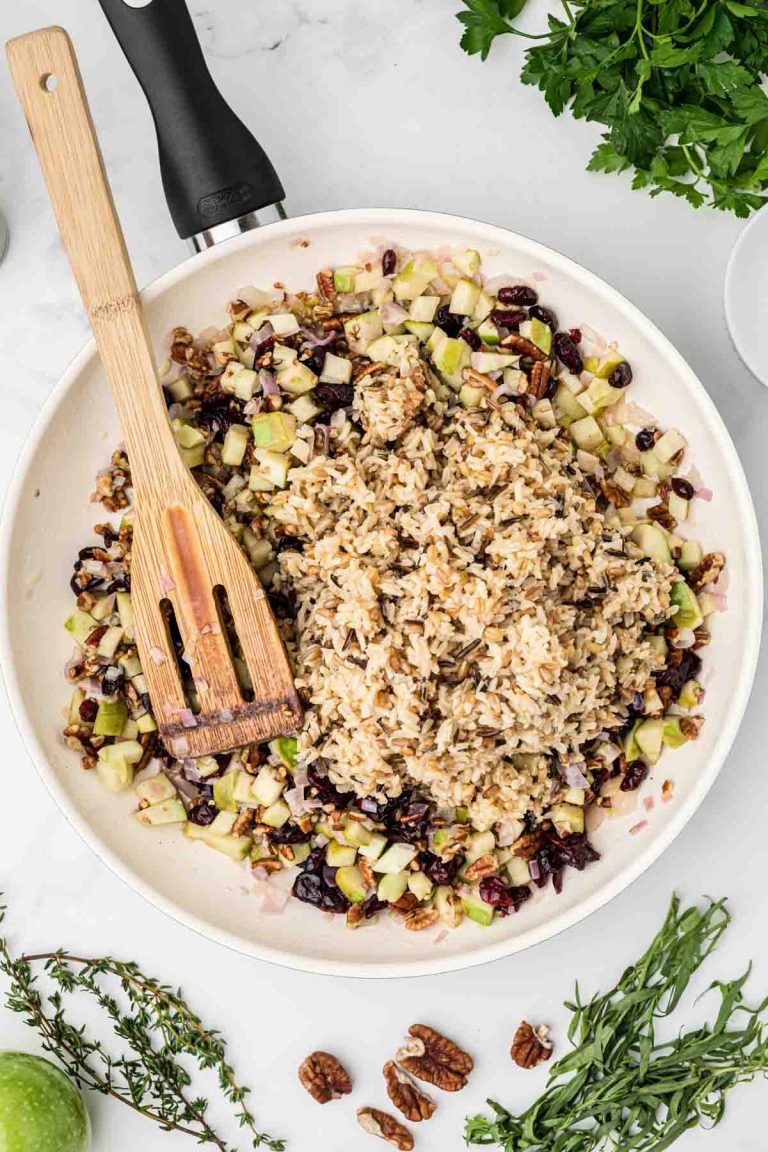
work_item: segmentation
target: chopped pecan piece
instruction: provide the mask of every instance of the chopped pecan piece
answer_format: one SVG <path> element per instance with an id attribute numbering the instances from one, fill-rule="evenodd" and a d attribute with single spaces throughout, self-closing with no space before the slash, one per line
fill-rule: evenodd
<path id="1" fill-rule="evenodd" d="M 690 574 L 687 581 L 694 591 L 698 591 L 708 584 L 715 584 L 718 580 L 726 562 L 723 554 L 719 552 L 712 552 L 705 555 L 699 564 Z"/>
<path id="2" fill-rule="evenodd" d="M 298 1074 L 300 1082 L 318 1103 L 323 1104 L 352 1092 L 352 1082 L 348 1073 L 335 1056 L 323 1051 L 317 1051 L 310 1054 L 300 1065 Z"/>
<path id="3" fill-rule="evenodd" d="M 709 644 L 711 637 L 709 631 L 706 627 L 698 627 L 694 632 L 695 641 L 693 647 L 695 651 Z"/>
<path id="4" fill-rule="evenodd" d="M 526 861 L 528 861 L 534 858 L 543 844 L 544 838 L 543 830 L 535 829 L 534 831 L 523 834 L 512 846 L 512 854 Z"/>
<path id="5" fill-rule="evenodd" d="M 546 1026 L 535 1028 L 527 1021 L 523 1021 L 519 1026 L 515 1034 L 511 1049 L 511 1057 L 517 1065 L 523 1068 L 529 1069 L 550 1058 L 554 1047 L 548 1037 L 548 1030 Z"/>
<path id="6" fill-rule="evenodd" d="M 410 1039 L 397 1057 L 403 1068 L 418 1079 L 450 1092 L 458 1091 L 466 1085 L 468 1076 L 474 1066 L 472 1058 L 451 1040 L 426 1025 L 414 1024 L 409 1029 Z"/>
<path id="7" fill-rule="evenodd" d="M 542 400 L 547 394 L 552 373 L 551 366 L 547 361 L 536 361 L 533 366 L 530 375 L 530 385 L 528 391 L 535 396 L 536 400 Z"/>
<path id="8" fill-rule="evenodd" d="M 380 1137 L 391 1143 L 402 1152 L 411 1152 L 414 1146 L 413 1136 L 403 1124 L 392 1116 L 378 1109 L 366 1107 L 357 1110 L 357 1116 L 359 1124 L 366 1132 Z"/>
<path id="9" fill-rule="evenodd" d="M 689 740 L 696 740 L 700 733 L 704 723 L 704 717 L 699 715 L 694 716 L 685 716 L 681 717 L 679 723 L 682 734 Z"/>
<path id="10" fill-rule="evenodd" d="M 531 341 L 517 333 L 512 332 L 502 340 L 500 346 L 506 349 L 510 349 L 517 354 L 538 361 L 545 361 L 547 358 L 547 354 Z"/>
<path id="11" fill-rule="evenodd" d="M 383 1073 L 386 1081 L 388 1096 L 395 1107 L 410 1121 L 416 1123 L 430 1118 L 436 1109 L 436 1103 L 418 1087 L 416 1083 L 393 1061 L 388 1061 L 383 1068 Z"/>
<path id="12" fill-rule="evenodd" d="M 661 502 L 648 508 L 647 513 L 649 519 L 655 521 L 668 531 L 673 532 L 677 526 L 677 522 L 671 514 L 667 502 Z"/>
<path id="13" fill-rule="evenodd" d="M 317 273 L 316 280 L 319 296 L 328 301 L 335 299 L 336 294 L 333 271 L 327 268 Z"/>

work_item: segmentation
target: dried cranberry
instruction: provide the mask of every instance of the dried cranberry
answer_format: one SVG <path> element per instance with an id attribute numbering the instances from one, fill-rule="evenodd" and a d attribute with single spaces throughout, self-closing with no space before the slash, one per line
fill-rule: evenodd
<path id="1" fill-rule="evenodd" d="M 298 899 L 324 911 L 339 914 L 346 913 L 349 907 L 349 902 L 340 890 L 325 883 L 321 876 L 312 872 L 302 871 L 294 883 L 291 894 Z"/>
<path id="2" fill-rule="evenodd" d="M 642 760 L 633 760 L 627 766 L 620 787 L 620 791 L 629 792 L 634 791 L 638 789 L 647 777 L 649 773 L 649 766 Z"/>
<path id="3" fill-rule="evenodd" d="M 288 596 L 282 593 L 270 590 L 267 590 L 267 598 L 271 608 L 278 618 L 290 618 L 293 616 L 292 603 Z"/>
<path id="4" fill-rule="evenodd" d="M 313 391 L 313 399 L 323 408 L 327 411 L 333 411 L 350 406 L 354 398 L 354 386 L 350 384 L 320 382 Z"/>
<path id="5" fill-rule="evenodd" d="M 238 423 L 242 421 L 242 409 L 235 399 L 220 392 L 214 392 L 202 397 L 199 407 L 194 410 L 192 417 L 195 424 L 215 430 L 226 432 L 232 423 Z"/>
<path id="6" fill-rule="evenodd" d="M 308 786 L 321 802 L 323 804 L 332 804 L 338 808 L 347 807 L 353 798 L 353 792 L 342 793 L 337 790 L 332 782 L 316 763 L 309 766 L 307 772 Z"/>
<path id="7" fill-rule="evenodd" d="M 465 325 L 465 321 L 464 317 L 451 313 L 447 305 L 443 305 L 437 309 L 435 317 L 435 324 L 439 327 L 450 337 L 457 337 L 459 332 Z"/>
<path id="8" fill-rule="evenodd" d="M 96 700 L 88 698 L 83 700 L 79 706 L 79 715 L 81 720 L 85 723 L 90 724 L 95 721 L 98 710 L 98 704 Z"/>
<path id="9" fill-rule="evenodd" d="M 633 374 L 630 364 L 626 361 L 621 361 L 614 369 L 609 377 L 609 386 L 619 389 L 627 387 L 632 382 Z"/>
<path id="10" fill-rule="evenodd" d="M 481 346 L 482 342 L 476 331 L 469 328 L 462 328 L 458 334 L 458 338 L 462 339 L 466 343 L 474 350 L 478 350 Z"/>
<path id="11" fill-rule="evenodd" d="M 295 536 L 287 535 L 279 539 L 276 546 L 276 552 L 278 555 L 286 551 L 293 550 L 301 552 L 304 547 L 304 541 L 300 538 Z"/>
<path id="12" fill-rule="evenodd" d="M 512 330 L 517 330 L 520 324 L 526 320 L 527 316 L 526 312 L 521 309 L 512 310 L 496 308 L 491 313 L 491 319 L 495 325 Z"/>
<path id="13" fill-rule="evenodd" d="M 370 919 L 379 912 L 389 907 L 386 901 L 379 900 L 375 893 L 373 893 L 365 899 L 362 904 L 362 911 L 365 919 Z"/>
<path id="14" fill-rule="evenodd" d="M 502 287 L 497 294 L 499 302 L 505 305 L 531 306 L 536 304 L 539 296 L 535 290 L 526 285 L 517 285 L 513 286 Z"/>
<path id="15" fill-rule="evenodd" d="M 113 695 L 122 689 L 125 679 L 123 670 L 116 666 L 108 666 L 102 678 L 101 687 L 103 694 L 107 696 Z"/>
<path id="16" fill-rule="evenodd" d="M 304 832 L 299 825 L 291 821 L 287 821 L 280 829 L 272 829 L 268 834 L 268 839 L 271 843 L 278 844 L 298 844 L 308 842 L 311 837 L 311 832 Z"/>
<path id="17" fill-rule="evenodd" d="M 426 837 L 430 818 L 430 810 L 429 805 L 423 802 L 413 802 L 398 810 L 394 818 L 386 821 L 388 829 L 400 840 L 409 843 L 414 843 Z"/>
<path id="18" fill-rule="evenodd" d="M 567 332 L 557 332 L 554 337 L 554 349 L 558 358 L 572 374 L 579 375 L 583 370 L 583 361 L 577 346 Z"/>
<path id="19" fill-rule="evenodd" d="M 671 481 L 671 486 L 676 495 L 687 501 L 693 499 L 695 492 L 693 485 L 687 479 L 680 477 L 674 477 Z"/>
<path id="20" fill-rule="evenodd" d="M 507 916 L 511 910 L 516 911 L 531 895 L 530 889 L 527 885 L 511 887 L 506 884 L 497 876 L 488 876 L 481 880 L 479 886 L 479 893 L 482 900 L 496 909 L 497 913 L 502 916 Z"/>
<path id="21" fill-rule="evenodd" d="M 691 649 L 677 649 L 674 654 L 679 663 L 671 664 L 660 672 L 655 674 L 657 684 L 671 689 L 673 699 L 677 700 L 684 685 L 688 681 L 697 677 L 701 667 L 701 658 Z"/>
<path id="22" fill-rule="evenodd" d="M 390 821 L 396 812 L 408 802 L 411 793 L 405 793 L 401 796 L 383 801 L 378 801 L 375 796 L 366 797 L 359 801 L 359 808 L 367 815 L 371 816 L 375 821 L 386 823 Z"/>
<path id="23" fill-rule="evenodd" d="M 218 814 L 218 808 L 213 804 L 204 800 L 194 805 L 189 809 L 188 816 L 189 820 L 196 824 L 205 826 L 210 825 Z"/>
<path id="24" fill-rule="evenodd" d="M 553 332 L 557 330 L 558 324 L 558 320 L 556 314 L 550 309 L 541 305 L 535 305 L 529 309 L 529 315 L 531 319 L 535 319 L 549 327 Z"/>
<path id="25" fill-rule="evenodd" d="M 637 433 L 635 440 L 636 447 L 641 451 L 648 451 L 652 449 L 655 443 L 655 430 L 647 426 Z"/>
<path id="26" fill-rule="evenodd" d="M 549 844 L 554 862 L 558 867 L 569 866 L 581 871 L 590 863 L 600 859 L 600 855 L 594 848 L 583 833 L 575 833 L 565 837 L 560 837 L 555 833 L 549 835 Z"/>
<path id="27" fill-rule="evenodd" d="M 396 270 L 397 260 L 396 252 L 392 249 L 388 249 L 383 253 L 382 260 L 382 269 L 383 275 L 388 276 L 393 274 Z"/>
<path id="28" fill-rule="evenodd" d="M 261 341 L 257 343 L 253 336 L 251 339 L 251 346 L 254 350 L 256 359 L 258 359 L 274 349 L 275 341 L 275 336 L 271 334 Z"/>
<path id="29" fill-rule="evenodd" d="M 582 337 L 582 333 L 580 329 L 576 328 L 569 329 L 569 334 L 571 338 L 577 345 L 581 343 Z"/>
<path id="30" fill-rule="evenodd" d="M 319 348 L 301 358 L 300 362 L 309 368 L 315 375 L 320 376 L 323 370 L 327 353 L 325 348 Z"/>
<path id="31" fill-rule="evenodd" d="M 420 854 L 420 861 L 423 872 L 437 885 L 451 886 L 464 860 L 464 856 L 458 855 L 449 860 L 444 860 L 439 856 L 428 851 Z"/>

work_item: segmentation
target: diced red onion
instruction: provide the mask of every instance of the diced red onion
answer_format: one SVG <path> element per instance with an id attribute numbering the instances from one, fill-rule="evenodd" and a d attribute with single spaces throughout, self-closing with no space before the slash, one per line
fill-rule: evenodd
<path id="1" fill-rule="evenodd" d="M 255 351 L 274 334 L 274 330 L 270 322 L 266 321 L 251 337 L 249 342 L 251 347 Z"/>
<path id="2" fill-rule="evenodd" d="M 695 497 L 706 502 L 711 502 L 713 498 L 713 490 L 703 486 L 695 489 L 694 493 Z"/>
<path id="3" fill-rule="evenodd" d="M 280 389 L 272 373 L 262 368 L 258 375 L 258 381 L 265 396 L 274 396 L 279 395 Z"/>
<path id="4" fill-rule="evenodd" d="M 672 647 L 678 649 L 684 649 L 691 648 L 696 642 L 696 638 L 692 629 L 682 627 L 672 641 Z"/>
<path id="5" fill-rule="evenodd" d="M 393 302 L 388 302 L 380 306 L 379 314 L 383 326 L 388 327 L 393 327 L 403 323 L 408 319 L 409 315 L 405 309 Z"/>
<path id="6" fill-rule="evenodd" d="M 263 405 L 263 401 L 261 397 L 256 397 L 246 403 L 243 410 L 243 415 L 248 416 L 252 416 L 258 414 L 261 410 Z"/>
<path id="7" fill-rule="evenodd" d="M 502 399 L 513 397 L 517 397 L 518 393 L 515 386 L 511 383 L 503 383 L 494 389 L 489 398 L 489 402 L 493 407 L 498 407 Z"/>
<path id="8" fill-rule="evenodd" d="M 223 723 L 227 723 L 233 721 L 233 713 L 228 709 L 220 709 L 218 715 L 218 719 Z"/>
<path id="9" fill-rule="evenodd" d="M 629 830 L 630 835 L 637 835 L 644 831 L 648 826 L 650 822 L 646 819 L 645 819 L 632 826 Z"/>
<path id="10" fill-rule="evenodd" d="M 506 274 L 502 274 L 489 278 L 484 285 L 484 291 L 491 296 L 497 296 L 500 289 L 507 287 L 513 287 L 520 283 L 520 278 L 516 278 Z"/>
<path id="11" fill-rule="evenodd" d="M 583 766 L 577 763 L 568 763 L 563 766 L 562 773 L 564 779 L 569 787 L 586 789 L 590 786 L 586 777 L 581 770 Z"/>
<path id="12" fill-rule="evenodd" d="M 518 820 L 512 819 L 507 819 L 500 822 L 497 828 L 497 841 L 500 847 L 507 847 L 516 841 L 522 833 L 523 827 L 522 823 Z"/>
<path id="13" fill-rule="evenodd" d="M 159 647 L 152 647 L 149 651 L 149 656 L 154 664 L 159 665 L 166 661 L 166 655 Z"/>
<path id="14" fill-rule="evenodd" d="M 305 342 L 313 348 L 327 347 L 337 339 L 337 333 L 332 331 L 322 335 L 307 327 L 301 327 L 300 332 Z"/>
<path id="15" fill-rule="evenodd" d="M 194 715 L 190 709 L 186 708 L 178 711 L 179 720 L 184 728 L 193 728 L 197 726 L 197 721 Z"/>

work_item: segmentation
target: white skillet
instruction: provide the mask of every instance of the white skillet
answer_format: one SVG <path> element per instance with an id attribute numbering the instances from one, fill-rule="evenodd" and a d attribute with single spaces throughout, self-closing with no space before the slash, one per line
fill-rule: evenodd
<path id="1" fill-rule="evenodd" d="M 699 740 L 665 756 L 640 794 L 637 812 L 625 820 L 604 823 L 592 837 L 604 857 L 581 874 L 568 871 L 562 895 L 542 891 L 517 914 L 484 930 L 469 922 L 451 933 L 409 933 L 388 920 L 357 932 L 292 900 L 281 915 L 258 914 L 246 874 L 208 849 L 184 841 L 176 829 L 147 830 L 131 819 L 131 795 L 108 795 L 63 745 L 60 734 L 68 691 L 61 674 L 72 648 L 61 624 L 71 609 L 69 582 L 77 549 L 89 540 L 100 510 L 88 502 L 95 474 L 120 438 L 116 418 L 92 342 L 77 356 L 46 403 L 19 461 L 5 510 L 0 541 L 0 652 L 8 694 L 27 748 L 50 792 L 79 833 L 118 876 L 158 907 L 203 935 L 258 958 L 312 972 L 377 977 L 429 974 L 468 967 L 517 952 L 556 934 L 602 906 L 642 873 L 675 838 L 703 800 L 725 760 L 746 706 L 758 655 L 762 604 L 761 556 L 754 510 L 743 472 L 729 435 L 704 388 L 672 345 L 631 303 L 591 273 L 553 250 L 495 226 L 436 213 L 387 209 L 344 210 L 289 220 L 280 219 L 282 190 L 270 164 L 212 86 L 183 0 L 152 0 L 148 7 L 133 10 L 121 0 L 100 0 L 154 104 L 169 203 L 181 235 L 194 236 L 199 255 L 157 280 L 143 295 L 148 321 L 158 349 L 176 323 L 198 330 L 224 319 L 223 305 L 240 285 L 282 282 L 295 289 L 310 285 L 318 267 L 353 262 L 359 253 L 387 240 L 412 248 L 477 247 L 490 274 L 506 272 L 537 284 L 543 301 L 555 307 L 564 326 L 588 325 L 618 341 L 636 373 L 630 397 L 667 426 L 680 427 L 690 440 L 690 455 L 713 494 L 711 502 L 697 501 L 692 528 L 705 547 L 724 549 L 729 561 L 728 610 L 714 620 L 712 644 L 706 649 L 706 723 Z M 673 799 L 663 804 L 660 787 L 666 778 L 675 781 Z M 213 107 L 219 118 L 212 149 L 207 150 Z M 162 76 L 160 109 L 152 77 Z M 216 247 L 221 234 L 235 237 Z"/>

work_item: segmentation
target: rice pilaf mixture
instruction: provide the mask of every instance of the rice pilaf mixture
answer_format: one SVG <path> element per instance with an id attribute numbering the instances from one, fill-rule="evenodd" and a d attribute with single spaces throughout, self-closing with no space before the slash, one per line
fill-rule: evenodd
<path id="1" fill-rule="evenodd" d="M 162 378 L 178 448 L 199 484 L 246 552 L 266 587 L 291 657 L 306 716 L 298 736 L 198 760 L 174 760 L 158 739 L 133 634 L 130 594 L 130 467 L 121 450 L 98 479 L 96 496 L 120 522 L 96 526 L 104 544 L 80 550 L 71 584 L 79 603 L 66 625 L 79 645 L 66 676 L 76 685 L 64 736 L 111 791 L 136 790 L 138 821 L 149 827 L 178 823 L 186 834 L 250 867 L 260 910 L 281 911 L 289 892 L 274 876 L 289 871 L 292 896 L 359 926 L 388 910 L 411 930 L 456 925 L 466 916 L 483 926 L 516 910 L 540 887 L 599 858 L 588 838 L 590 820 L 627 813 L 663 751 L 696 738 L 702 725 L 699 651 L 709 640 L 707 618 L 726 605 L 717 585 L 725 559 L 680 534 L 694 500 L 710 496 L 693 472 L 683 475 L 686 440 L 676 429 L 664 431 L 625 398 L 633 371 L 618 349 L 590 331 L 562 330 L 533 287 L 510 277 L 484 278 L 477 252 L 411 253 L 390 247 L 353 265 L 319 272 L 314 293 L 244 288 L 230 304 L 228 327 L 193 335 L 176 328 Z M 177 648 L 192 716 L 195 710 L 194 679 L 179 637 Z"/>

